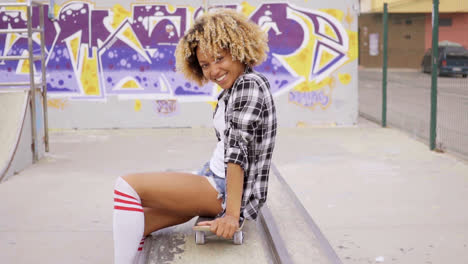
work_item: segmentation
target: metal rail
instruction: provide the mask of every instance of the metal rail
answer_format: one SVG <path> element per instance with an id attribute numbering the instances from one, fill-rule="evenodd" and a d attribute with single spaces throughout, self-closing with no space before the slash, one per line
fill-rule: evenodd
<path id="1" fill-rule="evenodd" d="M 33 163 L 38 162 L 38 143 L 36 121 L 37 117 L 36 108 L 36 100 L 37 92 L 41 92 L 42 98 L 44 129 L 44 137 L 45 149 L 48 153 L 49 147 L 48 122 L 46 77 L 45 52 L 45 40 L 44 7 L 43 3 L 34 0 L 23 3 L 0 3 L 0 7 L 26 7 L 27 28 L 4 29 L 0 29 L 0 34 L 10 34 L 14 33 L 23 34 L 27 34 L 28 42 L 28 56 L 0 56 L 0 60 L 29 60 L 29 82 L 8 82 L 0 83 L 0 87 L 8 87 L 6 88 L 2 88 L 2 92 L 11 92 L 21 90 L 28 90 L 30 95 L 30 101 L 32 132 L 32 143 Z M 40 55 L 34 55 L 33 48 L 33 40 L 32 38 L 34 33 L 40 33 L 41 44 L 41 51 Z M 32 6 L 39 6 L 40 16 L 40 24 L 38 28 L 33 28 L 32 23 Z M 41 61 L 41 83 L 36 83 L 35 78 L 34 65 L 33 61 Z M 29 85 L 29 89 L 12 87 L 25 87 Z"/>
<path id="2" fill-rule="evenodd" d="M 31 58 L 29 56 L 29 55 L 27 56 L 0 56 L 0 60 L 23 60 Z M 35 61 L 42 60 L 42 56 L 34 55 L 33 56 L 33 60 Z"/>
<path id="3" fill-rule="evenodd" d="M 0 7 L 27 7 L 28 5 L 28 3 L 12 2 L 10 3 L 0 3 Z"/>
<path id="4" fill-rule="evenodd" d="M 29 29 L 0 29 L 0 34 L 7 34 L 14 33 L 25 34 L 29 34 L 31 33 L 29 32 L 36 33 L 43 33 L 43 29 L 33 28 L 31 28 L 31 31 L 29 31 Z M 28 19 L 28 25 L 29 23 L 30 19 L 29 21 Z"/>
<path id="5" fill-rule="evenodd" d="M 36 1 L 32 0 L 34 1 L 30 1 L 30 3 L 26 2 L 16 2 L 0 3 L 0 7 L 23 7 L 38 6 L 42 6 L 46 4 Z"/>
<path id="6" fill-rule="evenodd" d="M 13 88 L 9 87 L 7 88 L 2 88 L 0 89 L 0 93 L 6 93 L 23 92 L 27 92 L 31 91 L 30 87 L 24 88 Z M 41 90 L 40 88 L 36 88 L 36 92 L 40 92 Z"/>
<path id="7" fill-rule="evenodd" d="M 0 87 L 4 86 L 5 87 L 12 87 L 19 86 L 19 87 L 23 86 L 27 86 L 31 87 L 31 82 L 3 82 L 5 83 L 0 83 Z M 43 85 L 40 83 L 34 83 L 33 86 L 37 88 L 37 87 L 41 87 Z"/>

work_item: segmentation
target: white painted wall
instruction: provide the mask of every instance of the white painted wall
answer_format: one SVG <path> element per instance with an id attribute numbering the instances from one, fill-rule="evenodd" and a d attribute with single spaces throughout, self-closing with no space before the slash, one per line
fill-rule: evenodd
<path id="1" fill-rule="evenodd" d="M 56 1 L 58 21 L 49 24 L 49 57 L 47 66 L 49 90 L 49 123 L 51 129 L 72 128 L 84 129 L 93 128 L 199 127 L 211 126 L 212 109 L 217 93 L 216 87 L 209 86 L 194 90 L 193 84 L 187 84 L 183 77 L 170 71 L 170 66 L 165 67 L 171 54 L 160 43 L 166 41 L 174 43 L 181 34 L 178 30 L 189 24 L 194 11 L 204 3 L 200 1 L 171 1 L 174 8 L 184 9 L 189 15 L 185 23 L 166 5 L 159 8 L 170 10 L 165 15 L 166 22 L 155 13 L 150 17 L 140 15 L 128 1 L 111 1 L 105 0 L 89 5 L 78 5 L 86 2 L 76 2 Z M 266 4 L 261 1 L 231 1 L 236 9 L 245 11 L 258 23 L 260 15 L 265 15 L 265 10 L 271 10 L 273 23 L 262 25 L 269 30 L 271 53 L 266 63 L 257 69 L 269 78 L 277 107 L 279 126 L 331 125 L 346 126 L 355 124 L 358 116 L 357 71 L 357 0 L 333 0 L 329 1 L 289 1 Z M 155 27 L 156 34 L 150 38 L 144 33 L 135 31 L 139 22 L 143 26 Z M 319 74 L 309 75 L 316 55 L 319 62 L 315 63 Z M 181 94 L 201 90 L 205 93 L 201 96 Z M 147 3 L 148 10 L 154 10 L 159 3 Z M 221 4 L 225 1 L 209 1 L 210 6 Z M 119 42 L 126 43 L 127 47 L 116 46 Z M 163 58 L 154 59 L 159 54 L 165 54 Z M 16 81 L 18 74 L 8 77 Z M 277 35 L 274 23 L 279 31 L 285 31 Z M 105 37 L 102 33 L 103 29 L 109 31 Z M 170 30 L 176 34 L 169 39 Z M 283 81 L 288 81 L 287 85 L 278 85 Z M 103 17 L 102 11 L 110 11 Z M 6 70 L 0 66 L 0 73 Z M 167 26 L 171 20 L 173 27 Z M 94 49 L 86 49 L 90 44 Z M 166 27 L 157 27 L 166 23 Z M 317 20 L 317 27 L 312 23 Z M 120 55 L 117 60 L 114 54 Z M 323 62 L 320 67 L 321 55 Z"/>

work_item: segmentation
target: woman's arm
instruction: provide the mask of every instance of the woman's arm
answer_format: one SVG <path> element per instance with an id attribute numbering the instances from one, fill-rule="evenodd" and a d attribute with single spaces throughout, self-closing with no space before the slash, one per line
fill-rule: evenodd
<path id="1" fill-rule="evenodd" d="M 239 226 L 240 211 L 241 207 L 244 182 L 244 170 L 249 167 L 248 160 L 248 150 L 250 143 L 254 137 L 254 132 L 259 122 L 264 100 L 263 92 L 255 81 L 251 79 L 241 79 L 233 89 L 230 100 L 232 103 L 232 119 L 228 127 L 227 147 L 224 160 L 227 165 L 226 182 L 226 209 L 224 217 L 216 219 L 211 225 L 211 231 L 220 236 L 231 238 Z"/>
<path id="2" fill-rule="evenodd" d="M 243 191 L 244 171 L 240 165 L 232 163 L 228 163 L 227 167 L 226 188 L 226 195 L 227 193 L 226 202 L 226 215 L 233 216 L 239 221 L 240 216 L 240 212 L 241 202 Z"/>
<path id="3" fill-rule="evenodd" d="M 216 219 L 212 221 L 200 222 L 199 225 L 209 225 L 211 232 L 215 233 L 218 236 L 226 238 L 232 238 L 234 234 L 239 227 L 240 212 L 241 202 L 243 191 L 244 172 L 241 166 L 237 164 L 233 163 L 228 163 L 227 167 L 226 184 L 226 212 L 224 216 Z"/>

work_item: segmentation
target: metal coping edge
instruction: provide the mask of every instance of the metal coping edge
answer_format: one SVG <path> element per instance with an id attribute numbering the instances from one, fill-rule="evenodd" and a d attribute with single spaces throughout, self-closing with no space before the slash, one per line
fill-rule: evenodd
<path id="1" fill-rule="evenodd" d="M 326 255 L 330 261 L 334 264 L 343 264 L 342 262 L 330 244 L 305 208 L 289 185 L 281 175 L 279 171 L 276 166 L 272 162 L 271 167 L 277 178 L 283 186 L 293 199 L 295 205 L 299 211 L 306 221 L 309 227 L 317 238 L 319 243 L 324 251 L 325 251 Z"/>
<path id="2" fill-rule="evenodd" d="M 260 221 L 265 231 L 268 241 L 267 241 L 270 247 L 272 252 L 275 259 L 275 263 L 280 264 L 293 263 L 292 259 L 287 251 L 285 244 L 279 232 L 275 221 L 269 209 L 266 204 L 262 208 L 259 217 L 260 217 Z"/>

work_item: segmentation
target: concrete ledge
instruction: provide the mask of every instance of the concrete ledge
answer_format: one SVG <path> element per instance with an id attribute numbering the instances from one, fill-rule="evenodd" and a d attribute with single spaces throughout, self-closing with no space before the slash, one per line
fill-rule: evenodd
<path id="1" fill-rule="evenodd" d="M 264 213 L 266 220 L 276 226 L 272 238 L 279 256 L 285 258 L 288 263 L 315 263 L 340 264 L 342 263 L 333 249 L 318 227 L 300 202 L 292 190 L 282 177 L 276 167 L 272 164 L 272 173 L 270 173 L 268 203 L 268 208 Z M 285 253 L 282 247 L 285 247 Z"/>
<path id="2" fill-rule="evenodd" d="M 209 237 L 205 245 L 195 245 L 195 234 L 192 230 L 196 217 L 190 221 L 184 224 L 169 228 L 164 229 L 153 233 L 151 237 L 146 240 L 144 250 L 148 250 L 148 259 L 147 263 L 151 264 L 186 263 L 192 263 L 217 264 L 221 263 L 225 264 L 252 263 L 273 263 L 273 258 L 270 253 L 270 250 L 266 243 L 265 235 L 259 222 L 249 221 L 245 223 L 244 230 L 244 245 L 235 245 L 230 241 L 219 239 L 216 237 Z"/>

